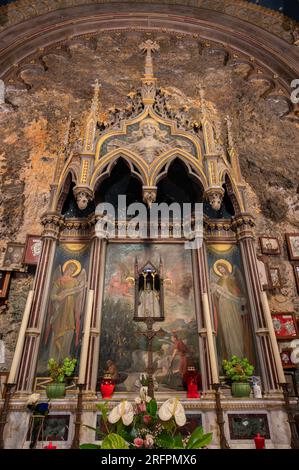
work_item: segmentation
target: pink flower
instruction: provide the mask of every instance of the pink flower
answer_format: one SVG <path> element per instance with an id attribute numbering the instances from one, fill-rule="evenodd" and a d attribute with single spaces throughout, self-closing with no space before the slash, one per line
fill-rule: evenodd
<path id="1" fill-rule="evenodd" d="M 135 438 L 133 442 L 134 442 L 134 445 L 138 448 L 144 447 L 143 446 L 144 442 L 142 438 L 137 438 L 139 437 Z"/>
<path id="2" fill-rule="evenodd" d="M 146 410 L 146 405 L 143 401 L 139 406 L 140 413 L 141 412 L 145 412 Z"/>
<path id="3" fill-rule="evenodd" d="M 148 434 L 145 437 L 144 444 L 146 448 L 152 448 L 154 444 L 154 439 L 152 435 Z"/>
<path id="4" fill-rule="evenodd" d="M 152 420 L 152 417 L 149 415 L 144 415 L 143 420 L 145 424 L 150 424 Z"/>

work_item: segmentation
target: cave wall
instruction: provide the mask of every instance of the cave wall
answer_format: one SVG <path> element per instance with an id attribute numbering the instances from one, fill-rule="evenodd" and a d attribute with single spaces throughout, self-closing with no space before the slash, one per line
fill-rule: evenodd
<path id="1" fill-rule="evenodd" d="M 296 117 L 290 118 L 290 105 L 283 93 L 273 96 L 273 83 L 249 62 L 241 60 L 242 56 L 223 47 L 190 35 L 162 32 L 119 31 L 98 33 L 88 37 L 70 39 L 67 43 L 51 47 L 41 55 L 39 50 L 21 70 L 12 71 L 6 79 L 6 102 L 0 106 L 1 205 L 0 210 L 0 266 L 2 262 L 7 241 L 25 242 L 27 233 L 41 234 L 40 216 L 46 210 L 57 159 L 61 153 L 70 115 L 72 122 L 71 146 L 76 149 L 80 143 L 85 117 L 90 105 L 95 78 L 101 82 L 101 118 L 105 119 L 110 108 L 125 108 L 127 94 L 138 87 L 143 73 L 144 59 L 137 48 L 141 42 L 149 38 L 160 43 L 160 52 L 155 56 L 154 69 L 160 86 L 168 92 L 172 109 L 196 121 L 199 117 L 198 85 L 203 86 L 209 112 L 214 123 L 219 142 L 226 143 L 225 117 L 230 115 L 236 149 L 247 188 L 248 210 L 256 216 L 256 234 L 277 236 L 283 249 L 281 255 L 269 257 L 270 264 L 281 268 L 284 288 L 271 297 L 271 307 L 278 311 L 299 311 L 298 298 L 292 266 L 288 259 L 285 240 L 285 232 L 299 232 L 298 173 L 299 123 Z M 6 347 L 6 361 L 0 368 L 5 370 L 9 367 L 28 290 L 33 283 L 33 270 L 26 273 L 14 273 L 8 298 L 0 307 L 0 327 Z"/>

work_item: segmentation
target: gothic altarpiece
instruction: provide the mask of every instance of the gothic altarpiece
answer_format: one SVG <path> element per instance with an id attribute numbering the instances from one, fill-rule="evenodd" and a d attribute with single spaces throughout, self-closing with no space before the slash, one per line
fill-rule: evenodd
<path id="1" fill-rule="evenodd" d="M 52 404 L 53 414 L 71 414 L 69 440 L 64 445 L 69 446 L 74 432 L 77 402 L 77 382 L 81 379 L 82 402 L 81 422 L 94 426 L 96 421 L 99 383 L 104 371 L 108 369 L 114 374 L 116 389 L 112 403 L 125 396 L 133 399 L 138 391 L 136 381 L 147 366 L 147 353 L 144 338 L 135 336 L 142 325 L 134 320 L 134 315 L 160 317 L 163 336 L 154 338 L 153 347 L 154 380 L 157 384 L 156 397 L 160 401 L 172 394 L 180 396 L 188 412 L 200 414 L 205 429 L 214 431 L 213 446 L 220 447 L 224 434 L 232 447 L 234 443 L 229 437 L 228 414 L 259 413 L 267 416 L 270 429 L 269 446 L 289 446 L 289 430 L 279 383 L 282 379 L 281 365 L 275 358 L 270 331 L 269 313 L 263 302 L 254 245 L 254 218 L 247 212 L 245 189 L 228 121 L 228 144 L 225 148 L 217 140 L 205 106 L 204 89 L 200 89 L 201 106 L 199 123 L 186 122 L 181 116 L 173 117 L 153 72 L 153 55 L 159 48 L 156 43 L 147 40 L 140 48 L 146 55 L 144 76 L 139 90 L 132 94 L 130 105 L 108 122 L 98 122 L 100 85 L 96 82 L 90 112 L 86 121 L 82 152 L 59 159 L 51 192 L 50 208 L 43 217 L 43 245 L 30 303 L 26 305 L 29 311 L 16 378 L 16 388 L 12 399 L 6 434 L 7 447 L 17 447 L 16 443 L 25 442 L 26 426 L 19 417 L 25 410 L 26 397 L 33 391 L 44 392 L 47 382 L 47 362 L 50 357 L 61 359 L 69 355 L 78 359 L 77 378 L 68 387 L 66 398 Z M 97 230 L 97 222 L 104 216 L 96 210 L 99 202 L 112 202 L 116 208 L 117 194 L 126 194 L 130 202 L 144 201 L 150 208 L 153 202 L 204 202 L 203 244 L 195 249 L 185 249 L 185 239 L 177 239 L 173 220 L 171 238 L 164 239 L 160 231 L 155 239 L 128 239 L 125 235 L 128 221 L 118 215 L 116 230 L 119 236 L 112 239 Z M 263 391 L 263 399 L 234 399 L 223 391 L 219 394 L 222 358 L 229 358 L 233 354 L 248 357 L 255 365 L 255 374 L 260 377 Z M 195 365 L 201 373 L 202 396 L 201 400 L 187 400 L 182 384 L 182 377 L 189 363 Z M 80 442 L 92 442 L 96 438 L 89 429 L 81 428 Z M 222 421 L 215 404 L 217 391 L 222 404 Z M 87 354 L 83 357 L 83 338 L 87 346 Z M 192 230 L 190 240 L 198 235 Z M 284 430 L 278 433 L 279 424 Z"/>

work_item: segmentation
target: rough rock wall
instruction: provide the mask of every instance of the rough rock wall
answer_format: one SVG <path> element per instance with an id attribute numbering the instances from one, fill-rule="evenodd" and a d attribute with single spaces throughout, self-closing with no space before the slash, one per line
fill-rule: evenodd
<path id="1" fill-rule="evenodd" d="M 197 88 L 199 84 L 203 87 L 209 112 L 215 123 L 219 140 L 225 141 L 226 134 L 224 122 L 227 114 L 231 117 L 236 150 L 239 155 L 242 172 L 248 187 L 249 208 L 257 217 L 257 234 L 277 235 L 284 249 L 282 255 L 269 258 L 272 265 L 282 267 L 284 290 L 272 299 L 272 307 L 278 310 L 292 310 L 298 299 L 291 265 L 288 260 L 284 238 L 284 233 L 299 231 L 299 213 L 298 188 L 299 160 L 297 154 L 299 146 L 298 123 L 281 118 L 287 112 L 285 100 L 266 98 L 269 85 L 263 78 L 249 79 L 250 66 L 237 64 L 226 50 L 216 47 L 209 47 L 195 38 L 159 33 L 124 32 L 120 33 L 105 33 L 89 39 L 74 40 L 65 45 L 46 51 L 41 60 L 33 61 L 18 76 L 12 75 L 6 86 L 6 104 L 2 106 L 0 114 L 1 202 L 0 247 L 3 251 L 8 241 L 24 242 L 27 233 L 37 234 L 41 232 L 39 221 L 41 215 L 47 207 L 50 186 L 70 113 L 80 137 L 85 116 L 90 104 L 94 81 L 97 77 L 102 84 L 101 97 L 103 114 L 113 106 L 124 107 L 127 93 L 139 86 L 144 66 L 144 58 L 139 54 L 138 46 L 145 38 L 156 39 L 160 45 L 160 52 L 155 56 L 154 67 L 159 83 L 170 95 L 170 103 L 173 108 L 187 113 L 191 119 L 199 120 L 199 102 Z M 0 330 L 3 334 L 7 349 L 7 362 L 0 367 L 7 368 L 16 340 L 16 334 L 28 291 L 33 278 L 33 274 L 25 274 L 20 277 L 13 276 L 8 302 L 0 307 Z"/>

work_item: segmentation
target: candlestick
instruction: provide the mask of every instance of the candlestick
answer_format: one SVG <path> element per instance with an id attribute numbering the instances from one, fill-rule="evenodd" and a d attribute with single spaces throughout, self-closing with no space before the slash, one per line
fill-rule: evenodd
<path id="1" fill-rule="evenodd" d="M 88 295 L 86 313 L 83 336 L 82 347 L 80 361 L 79 373 L 78 384 L 85 384 L 85 379 L 87 363 L 87 359 L 89 342 L 91 323 L 92 311 L 94 294 L 94 290 L 89 290 Z"/>
<path id="2" fill-rule="evenodd" d="M 219 383 L 219 379 L 217 363 L 216 354 L 213 335 L 212 331 L 212 327 L 210 315 L 209 301 L 207 293 L 202 293 L 202 300 L 204 317 L 207 334 L 207 338 L 209 354 L 211 368 L 212 380 L 212 384 Z"/>
<path id="3" fill-rule="evenodd" d="M 279 383 L 285 383 L 286 381 L 282 365 L 278 346 L 274 328 L 271 314 L 268 300 L 266 292 L 262 290 L 261 297 L 263 309 L 271 343 L 278 376 Z"/>
<path id="4" fill-rule="evenodd" d="M 22 353 L 25 340 L 25 335 L 28 323 L 33 297 L 34 291 L 30 289 L 28 295 L 24 312 L 19 333 L 14 355 L 8 379 L 8 383 L 11 384 L 15 383 L 17 373 Z"/>

